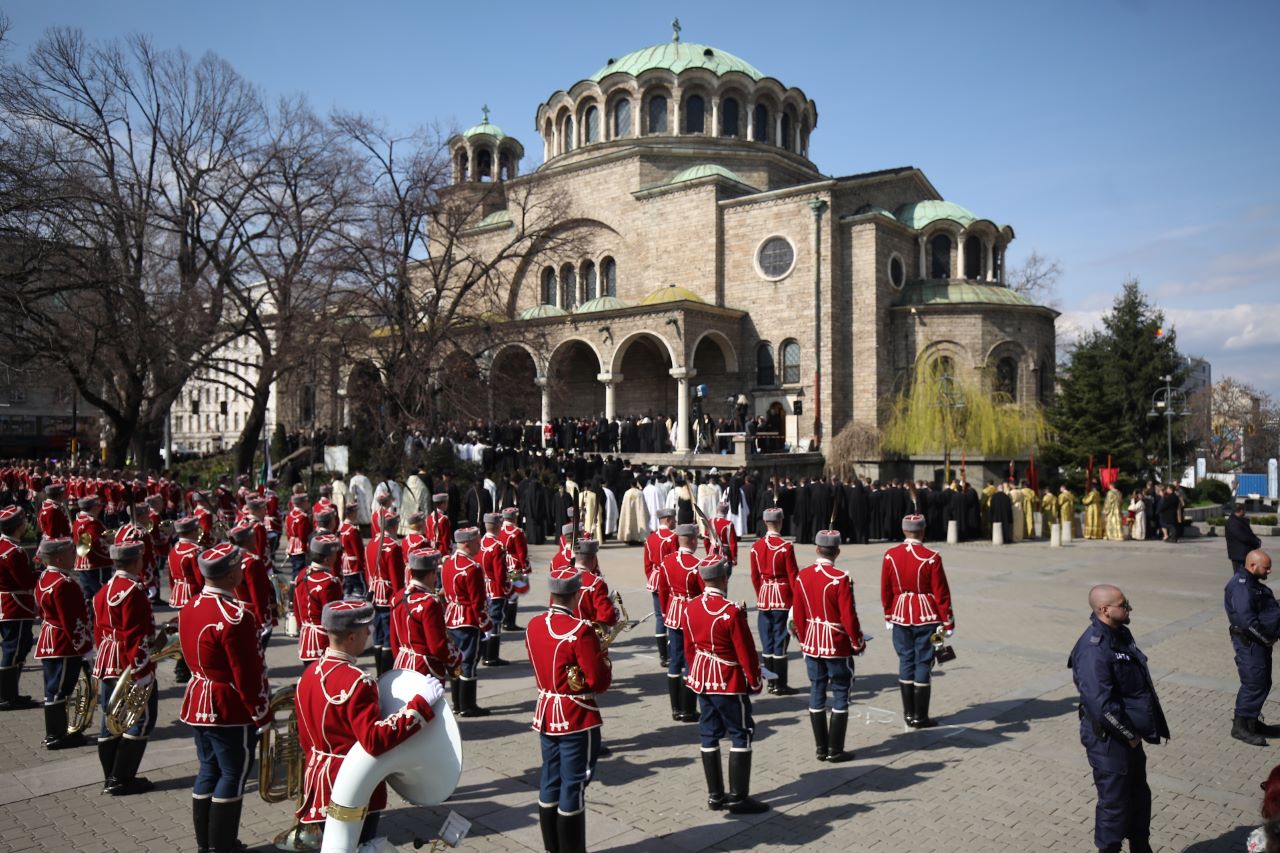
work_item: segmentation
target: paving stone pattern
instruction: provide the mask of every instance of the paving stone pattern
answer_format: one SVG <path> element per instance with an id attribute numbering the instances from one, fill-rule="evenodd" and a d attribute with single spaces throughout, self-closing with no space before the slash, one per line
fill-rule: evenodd
<path id="1" fill-rule="evenodd" d="M 933 711 L 943 725 L 928 732 L 903 731 L 896 685 L 896 659 L 877 604 L 881 546 L 848 547 L 837 562 L 854 576 L 864 630 L 875 638 L 858 663 L 848 744 L 856 760 L 831 766 L 814 760 L 805 695 L 757 698 L 753 792 L 773 807 L 762 816 L 732 817 L 706 810 L 695 726 L 670 722 L 663 674 L 657 665 L 648 621 L 613 646 L 615 688 L 604 696 L 605 737 L 614 754 L 602 760 L 588 792 L 588 838 L 592 851 L 809 850 L 898 851 L 1090 851 L 1095 794 L 1078 736 L 1075 693 L 1065 664 L 1068 651 L 1087 622 L 1086 592 L 1097 581 L 1117 582 L 1135 605 L 1131 627 L 1148 654 L 1173 734 L 1171 743 L 1147 749 L 1154 802 L 1152 846 L 1162 851 L 1238 851 L 1258 819 L 1259 783 L 1280 759 L 1280 748 L 1253 748 L 1228 738 L 1236 682 L 1220 596 L 1230 571 L 1219 539 L 1178 544 L 1077 542 L 1061 550 L 1030 542 L 998 549 L 973 544 L 943 548 L 958 613 L 957 660 L 936 675 Z M 193 850 L 188 802 L 196 760 L 187 728 L 176 720 L 181 694 L 167 662 L 161 669 L 161 718 L 142 769 L 158 788 L 144 797 L 114 798 L 100 794 L 100 772 L 93 747 L 54 753 L 39 749 L 43 720 L 39 709 L 0 716 L 0 850 L 153 851 Z M 502 654 L 516 665 L 481 671 L 480 698 L 494 716 L 461 722 L 465 745 L 465 775 L 448 808 L 413 808 L 393 796 L 381 827 L 394 843 L 411 850 L 415 838 L 431 838 L 450 807 L 474 822 L 463 850 L 540 851 L 536 817 L 538 744 L 529 727 L 535 697 L 520 634 L 507 634 Z M 640 549 L 611 544 L 601 553 L 605 576 L 623 594 L 633 619 L 649 613 L 650 599 L 643 589 Z M 262 803 L 251 783 L 240 834 L 245 843 L 264 846 L 291 821 L 287 805 Z M 273 687 L 299 675 L 294 642 L 278 635 L 268 651 Z M 520 614 L 522 626 L 545 598 L 545 573 L 538 573 Z M 745 569 L 730 582 L 733 599 L 751 598 Z M 25 693 L 39 693 L 39 672 L 29 665 L 21 680 Z M 796 650 L 792 649 L 792 683 L 808 687 Z M 534 563 L 544 566 L 553 549 L 533 548 Z M 812 547 L 799 547 L 801 561 L 812 557 Z"/>

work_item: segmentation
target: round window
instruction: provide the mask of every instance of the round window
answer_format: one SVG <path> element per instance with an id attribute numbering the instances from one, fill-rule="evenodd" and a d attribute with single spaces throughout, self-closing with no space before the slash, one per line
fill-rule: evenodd
<path id="1" fill-rule="evenodd" d="M 902 260 L 898 255 L 894 255 L 890 258 L 889 265 L 889 278 L 893 287 L 898 288 L 902 288 L 905 282 L 905 268 Z"/>
<path id="2" fill-rule="evenodd" d="M 764 241 L 759 248 L 757 256 L 757 263 L 760 271 L 763 276 L 770 279 L 780 279 L 789 273 L 794 265 L 795 259 L 795 251 L 790 241 L 783 237 L 775 236 Z"/>

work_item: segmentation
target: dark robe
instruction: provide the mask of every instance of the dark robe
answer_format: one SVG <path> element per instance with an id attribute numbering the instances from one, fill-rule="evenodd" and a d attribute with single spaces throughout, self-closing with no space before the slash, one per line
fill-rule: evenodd
<path id="1" fill-rule="evenodd" d="M 868 537 L 872 540 L 880 540 L 885 538 L 882 532 L 882 511 L 881 507 L 885 494 L 884 490 L 871 488 L 868 492 Z"/>
<path id="2" fill-rule="evenodd" d="M 545 538 L 541 507 L 542 499 L 542 486 L 537 480 L 530 478 L 522 481 L 517 488 L 525 535 L 529 545 L 541 545 L 545 543 Z"/>
<path id="3" fill-rule="evenodd" d="M 936 542 L 945 541 L 947 524 L 947 508 L 952 492 L 948 489 L 940 489 L 932 492 L 931 491 L 928 510 L 926 514 L 928 539 Z"/>
<path id="4" fill-rule="evenodd" d="M 853 540 L 855 544 L 867 544 L 869 540 L 870 510 L 868 490 L 863 482 L 857 481 L 850 487 L 849 508 L 849 513 L 853 530 Z"/>
<path id="5" fill-rule="evenodd" d="M 980 502 L 978 494 L 972 486 L 968 484 L 965 488 L 962 498 L 962 512 L 961 539 L 970 540 L 978 536 L 981 530 Z"/>
<path id="6" fill-rule="evenodd" d="M 826 481 L 817 480 L 810 483 L 807 487 L 809 494 L 809 509 L 811 518 L 807 542 L 812 542 L 814 536 L 819 531 L 831 528 L 831 506 L 832 502 L 830 488 Z"/>
<path id="7" fill-rule="evenodd" d="M 996 491 L 991 498 L 989 508 L 990 517 L 992 525 L 1000 524 L 1003 530 L 1003 541 L 1007 544 L 1013 543 L 1013 506 L 1010 496 L 1003 491 Z"/>
<path id="8" fill-rule="evenodd" d="M 492 498 L 488 490 L 480 483 L 475 483 L 465 492 L 464 507 L 464 516 L 467 523 L 483 529 L 483 514 L 494 512 Z"/>
<path id="9" fill-rule="evenodd" d="M 792 522 L 790 533 L 798 544 L 812 544 L 810 502 L 811 493 L 809 483 L 797 487 L 794 491 L 794 509 L 791 516 Z"/>

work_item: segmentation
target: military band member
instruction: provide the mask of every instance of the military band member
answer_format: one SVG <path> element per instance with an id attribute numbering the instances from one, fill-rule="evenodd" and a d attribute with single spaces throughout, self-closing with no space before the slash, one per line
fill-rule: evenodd
<path id="1" fill-rule="evenodd" d="M 516 620 L 520 590 L 527 590 L 527 580 L 523 579 L 529 574 L 530 566 L 527 539 L 523 529 L 519 524 L 520 514 L 517 507 L 507 507 L 502 510 L 503 523 L 498 536 L 508 556 L 509 566 L 517 570 L 523 576 L 508 598 L 504 607 L 503 629 L 513 631 L 519 630 Z"/>
<path id="2" fill-rule="evenodd" d="M 1261 711 L 1271 689 L 1273 646 L 1280 637 L 1280 606 L 1273 591 L 1265 584 L 1271 570 L 1271 557 L 1264 551 L 1256 548 L 1247 554 L 1243 564 L 1235 573 L 1224 589 L 1224 602 L 1240 685 L 1236 698 L 1231 737 L 1252 745 L 1263 746 L 1267 744 L 1264 736 L 1279 736 L 1280 729 L 1261 721 Z"/>
<path id="3" fill-rule="evenodd" d="M 168 560 L 170 583 L 170 607 L 180 609 L 193 597 L 199 593 L 203 585 L 203 579 L 198 570 L 198 545 L 199 529 L 198 520 L 189 516 L 175 520 L 173 528 L 177 541 L 170 549 Z"/>
<path id="4" fill-rule="evenodd" d="M 37 525 L 43 538 L 71 538 L 71 523 L 63 504 L 65 497 L 65 487 L 60 484 L 49 484 L 44 490 L 45 498 L 37 515 Z"/>
<path id="5" fill-rule="evenodd" d="M 201 592 L 186 604 L 180 618 L 180 640 L 184 659 L 188 661 L 194 676 L 186 688 L 179 719 L 192 727 L 199 766 L 192 790 L 193 823 L 198 850 L 224 853 L 244 849 L 238 842 L 244 787 L 253 763 L 260 728 L 269 723 L 269 691 L 265 662 L 259 642 L 259 624 L 250 607 L 236 597 L 235 589 L 242 584 L 244 559 L 258 557 L 229 543 L 221 543 L 200 553 L 198 560 L 205 584 Z M 253 540 L 252 528 L 240 527 L 246 541 Z"/>
<path id="6" fill-rule="evenodd" d="M 366 548 L 366 568 L 371 597 L 375 610 L 375 620 L 373 630 L 373 650 L 376 672 L 379 677 L 392 666 L 393 658 L 391 635 L 391 610 L 395 602 L 401 595 L 406 584 L 404 553 L 395 535 L 399 525 L 399 515 L 392 510 L 383 511 L 380 531 L 373 536 Z"/>
<path id="7" fill-rule="evenodd" d="M 677 542 L 677 551 L 665 557 L 659 567 L 658 594 L 662 607 L 663 621 L 667 627 L 669 652 L 668 677 L 668 690 L 672 716 L 674 721 L 693 722 L 697 720 L 697 698 L 685 681 L 688 670 L 683 632 L 683 614 L 688 601 L 702 594 L 703 584 L 699 571 L 700 559 L 694 554 L 699 533 L 695 523 L 678 524 L 674 530 Z"/>
<path id="8" fill-rule="evenodd" d="M 414 551 L 429 548 L 434 550 L 434 544 L 429 542 L 423 531 L 426 520 L 426 514 L 419 511 L 413 511 L 406 516 L 405 523 L 407 529 L 400 541 L 401 546 L 406 562 L 409 554 Z"/>
<path id="9" fill-rule="evenodd" d="M 643 564 L 647 590 L 651 592 L 655 626 L 655 642 L 658 652 L 661 666 L 665 669 L 669 668 L 669 651 L 667 627 L 663 621 L 663 608 L 657 591 L 660 575 L 660 566 L 667 556 L 676 552 L 678 546 L 674 530 L 676 514 L 675 508 L 659 508 L 656 514 L 658 527 L 647 536 L 643 551 Z"/>
<path id="10" fill-rule="evenodd" d="M 699 567 L 699 575 L 706 589 L 689 603 L 682 614 L 683 642 L 689 661 L 689 685 L 699 698 L 700 714 L 698 718 L 702 762 L 708 790 L 708 807 L 713 810 L 725 808 L 734 813 L 749 814 L 767 811 L 768 805 L 750 797 L 753 721 L 749 694 L 758 694 L 763 687 L 760 665 L 745 611 L 727 599 L 728 561 L 719 555 L 702 562 Z M 725 794 L 719 742 L 726 737 L 730 738 L 729 773 L 729 793 Z"/>
<path id="11" fill-rule="evenodd" d="M 318 516 L 328 511 L 334 507 L 332 500 L 332 485 L 325 483 L 318 486 L 318 497 L 311 509 L 311 515 L 318 525 L 319 523 Z"/>
<path id="12" fill-rule="evenodd" d="M 601 544 L 595 539 L 582 539 L 578 543 L 574 556 L 574 567 L 578 569 L 582 580 L 582 589 L 575 615 L 589 622 L 611 629 L 620 620 L 620 614 L 612 599 L 609 588 L 599 570 L 598 553 Z"/>
<path id="13" fill-rule="evenodd" d="M 426 694 L 413 697 L 404 708 L 383 719 L 380 713 L 378 684 L 355 663 L 366 646 L 375 616 L 373 605 L 358 601 L 338 601 L 327 604 L 321 618 L 328 645 L 320 661 L 305 670 L 298 684 L 296 710 L 300 744 L 306 757 L 303 803 L 295 815 L 303 824 L 324 823 L 332 800 L 332 788 L 345 757 L 357 743 L 374 758 L 401 744 L 434 718 L 432 706 L 444 693 L 438 681 L 431 678 Z M 376 836 L 380 813 L 387 806 L 386 782 L 379 782 L 368 802 L 342 805 L 368 808 L 359 841 L 363 844 Z"/>
<path id="14" fill-rule="evenodd" d="M 197 520 L 199 531 L 197 542 L 201 548 L 206 548 L 211 546 L 215 543 L 214 530 L 215 521 L 217 517 L 211 505 L 210 493 L 198 490 L 192 493 L 195 505 L 191 515 Z"/>
<path id="15" fill-rule="evenodd" d="M 552 606 L 545 613 L 531 619 L 526 629 L 525 644 L 539 694 L 532 727 L 539 734 L 542 762 L 539 801 L 539 824 L 545 850 L 554 853 L 586 853 L 585 790 L 600 752 L 602 719 L 596 697 L 611 685 L 611 665 L 590 623 L 575 616 L 581 591 L 582 574 L 573 567 L 557 570 L 549 579 Z"/>
<path id="16" fill-rule="evenodd" d="M 551 558 L 548 569 L 549 572 L 572 566 L 573 562 L 574 548 L 573 538 L 575 526 L 571 523 L 562 525 L 558 548 Z"/>
<path id="17" fill-rule="evenodd" d="M 508 576 L 508 557 L 498 535 L 501 524 L 501 516 L 497 513 L 483 513 L 485 532 L 480 541 L 479 559 L 484 575 L 487 610 L 491 624 L 488 635 L 484 640 L 482 663 L 487 666 L 505 666 L 509 662 L 500 658 L 501 630 L 507 598 L 512 593 L 512 583 Z"/>
<path id="18" fill-rule="evenodd" d="M 266 521 L 266 514 L 267 500 L 261 496 L 254 494 L 249 494 L 245 500 L 244 507 L 245 511 L 239 525 L 252 527 L 254 535 L 252 549 L 256 555 L 270 566 L 269 550 L 270 546 Z"/>
<path id="19" fill-rule="evenodd" d="M 277 623 L 277 609 L 270 570 L 262 558 L 253 550 L 256 536 L 253 527 L 241 524 L 228 532 L 229 543 L 238 547 L 241 558 L 241 578 L 234 590 L 235 595 L 254 616 L 257 625 L 259 646 L 265 651 L 274 627 Z"/>
<path id="20" fill-rule="evenodd" d="M 33 622 L 37 613 L 34 593 L 38 578 L 20 541 L 27 528 L 26 516 L 21 507 L 14 505 L 0 510 L 0 711 L 17 710 L 37 706 L 30 696 L 19 695 L 19 681 L 23 665 L 33 645 Z"/>
<path id="21" fill-rule="evenodd" d="M 425 527 L 425 534 L 429 545 L 443 554 L 449 553 L 453 545 L 452 532 L 452 525 L 447 514 L 449 501 L 449 494 L 441 492 L 432 495 L 433 510 L 426 520 Z"/>
<path id="22" fill-rule="evenodd" d="M 150 660 L 157 634 L 151 606 L 141 582 L 143 547 L 141 543 L 131 542 L 109 547 L 114 573 L 94 597 L 96 655 L 93 675 L 100 680 L 99 694 L 103 719 L 98 742 L 99 757 L 104 777 L 103 792 L 118 796 L 145 793 L 154 787 L 150 780 L 136 775 L 146 748 L 148 736 L 156 725 L 158 693 L 153 690 L 141 719 L 119 736 L 110 733 L 106 720 L 110 697 L 126 667 L 133 666 L 132 679 L 141 688 L 155 679 L 155 664 Z"/>
<path id="23" fill-rule="evenodd" d="M 446 600 L 445 621 L 452 640 L 462 654 L 462 672 L 455 688 L 458 692 L 454 705 L 460 717 L 479 717 L 488 715 L 489 711 L 477 705 L 476 673 L 481 635 L 491 626 L 485 607 L 485 591 L 483 570 L 477 559 L 480 547 L 480 533 L 475 527 L 463 527 L 454 532 L 455 550 L 443 561 L 442 578 L 442 590 Z"/>
<path id="24" fill-rule="evenodd" d="M 96 496 L 87 496 L 78 501 L 79 512 L 72 526 L 72 538 L 78 545 L 87 544 L 89 551 L 83 556 L 77 555 L 76 568 L 78 578 L 87 599 L 92 600 L 110 576 L 112 564 L 109 554 L 109 543 L 105 539 L 105 528 L 101 521 L 101 499 Z"/>
<path id="25" fill-rule="evenodd" d="M 420 549 L 409 554 L 409 583 L 392 608 L 392 624 L 391 641 L 394 654 L 394 668 L 412 670 L 435 677 L 443 683 L 461 663 L 461 654 L 449 638 L 443 615 L 444 607 L 435 593 L 442 556 L 434 550 Z"/>
<path id="26" fill-rule="evenodd" d="M 69 735 L 67 729 L 69 716 L 67 704 L 82 671 L 87 667 L 86 658 L 93 650 L 92 628 L 82 590 L 74 577 L 75 544 L 70 538 L 44 538 L 37 551 L 46 568 L 40 577 L 34 593 L 41 619 L 41 630 L 35 646 L 35 658 L 41 662 L 45 682 L 44 707 L 46 736 L 43 743 L 46 748 L 56 750 L 84 745 L 85 739 L 82 734 Z"/>
<path id="27" fill-rule="evenodd" d="M 929 715 L 933 654 L 932 636 L 940 627 L 949 637 L 956 627 L 949 589 L 940 554 L 922 544 L 926 522 L 923 515 L 912 514 L 901 519 L 904 542 L 886 551 L 882 565 L 881 596 L 886 628 L 891 628 L 895 650 L 899 658 L 899 680 L 905 724 L 917 728 L 929 728 L 937 724 Z"/>
<path id="28" fill-rule="evenodd" d="M 363 598 L 367 595 L 367 586 L 365 581 L 364 546 L 359 528 L 355 521 L 359 504 L 355 501 L 347 501 L 343 522 L 339 529 L 339 537 L 343 550 L 341 569 L 344 597 Z"/>
<path id="29" fill-rule="evenodd" d="M 322 613 L 326 604 L 342 599 L 342 585 L 336 574 L 341 552 L 341 546 L 336 536 L 321 534 L 311 540 L 309 548 L 311 563 L 299 576 L 294 587 L 293 598 L 294 609 L 299 625 L 298 655 L 305 664 L 319 659 L 323 654 L 327 641 L 321 622 Z"/>
<path id="30" fill-rule="evenodd" d="M 267 478 L 262 495 L 266 502 L 263 520 L 266 529 L 267 543 L 267 552 L 264 556 L 270 563 L 274 562 L 274 556 L 277 551 L 283 525 L 280 508 L 280 498 L 275 489 L 278 482 L 275 478 Z"/>
<path id="31" fill-rule="evenodd" d="M 728 557 L 730 565 L 730 577 L 736 565 L 738 556 L 738 544 L 736 531 L 731 519 L 727 518 L 730 507 L 728 500 L 720 500 L 717 505 L 717 514 L 715 518 L 709 520 L 711 529 L 718 538 L 723 553 Z M 703 535 L 704 552 L 710 557 L 715 547 L 715 538 L 709 535 Z"/>
<path id="32" fill-rule="evenodd" d="M 817 554 L 815 563 L 800 570 L 793 591 L 793 618 L 811 685 L 809 711 L 818 761 L 842 762 L 853 758 L 853 753 L 844 751 L 848 720 L 848 698 L 854 675 L 853 656 L 865 651 L 865 643 L 857 616 L 851 581 L 847 574 L 835 567 L 834 560 L 839 556 L 841 537 L 839 531 L 823 530 L 814 536 Z M 832 695 L 830 719 L 825 709 L 828 685 Z"/>
<path id="33" fill-rule="evenodd" d="M 752 583 L 757 599 L 758 625 L 764 665 L 777 676 L 768 682 L 768 693 L 780 695 L 792 695 L 797 691 L 788 684 L 787 648 L 789 643 L 788 621 L 792 600 L 792 591 L 798 571 L 793 545 L 780 535 L 784 516 L 782 508 L 773 507 L 763 510 L 763 520 L 767 529 L 766 534 L 753 544 L 750 557 Z"/>
<path id="34" fill-rule="evenodd" d="M 296 580 L 306 564 L 307 546 L 312 536 L 313 526 L 310 516 L 307 511 L 307 497 L 303 495 L 293 495 L 290 499 L 291 508 L 284 521 L 287 555 L 291 567 L 292 577 Z"/>
<path id="35" fill-rule="evenodd" d="M 127 516 L 130 520 L 118 527 L 114 536 L 113 544 L 122 544 L 129 541 L 143 542 L 144 549 L 142 581 L 153 604 L 159 603 L 159 578 L 156 566 L 156 551 L 150 529 L 138 520 L 145 518 L 145 506 L 140 504 L 125 504 Z"/>
<path id="36" fill-rule="evenodd" d="M 377 505 L 371 516 L 371 535 L 376 537 L 384 532 L 391 533 L 398 533 L 399 516 L 393 507 L 393 497 L 389 491 L 384 491 L 377 494 L 375 498 Z M 396 514 L 396 523 L 389 530 L 384 517 L 389 514 Z"/>

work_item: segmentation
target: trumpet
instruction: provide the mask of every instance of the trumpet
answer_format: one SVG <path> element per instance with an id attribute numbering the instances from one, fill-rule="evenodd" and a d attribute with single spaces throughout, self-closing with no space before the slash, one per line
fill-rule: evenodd
<path id="1" fill-rule="evenodd" d="M 131 663 L 120 675 L 105 708 L 105 723 L 108 730 L 113 736 L 119 736 L 139 723 L 146 714 L 149 701 L 156 688 L 156 679 L 154 674 L 146 685 L 139 685 L 133 677 L 134 668 Z M 150 662 L 159 662 L 166 659 L 176 659 L 182 657 L 182 652 L 179 638 L 175 637 L 159 651 L 151 655 Z"/>
<path id="2" fill-rule="evenodd" d="M 98 693 L 97 681 L 90 676 L 87 666 L 83 666 L 75 688 L 67 700 L 69 709 L 67 735 L 81 734 L 91 726 L 95 715 Z"/>

